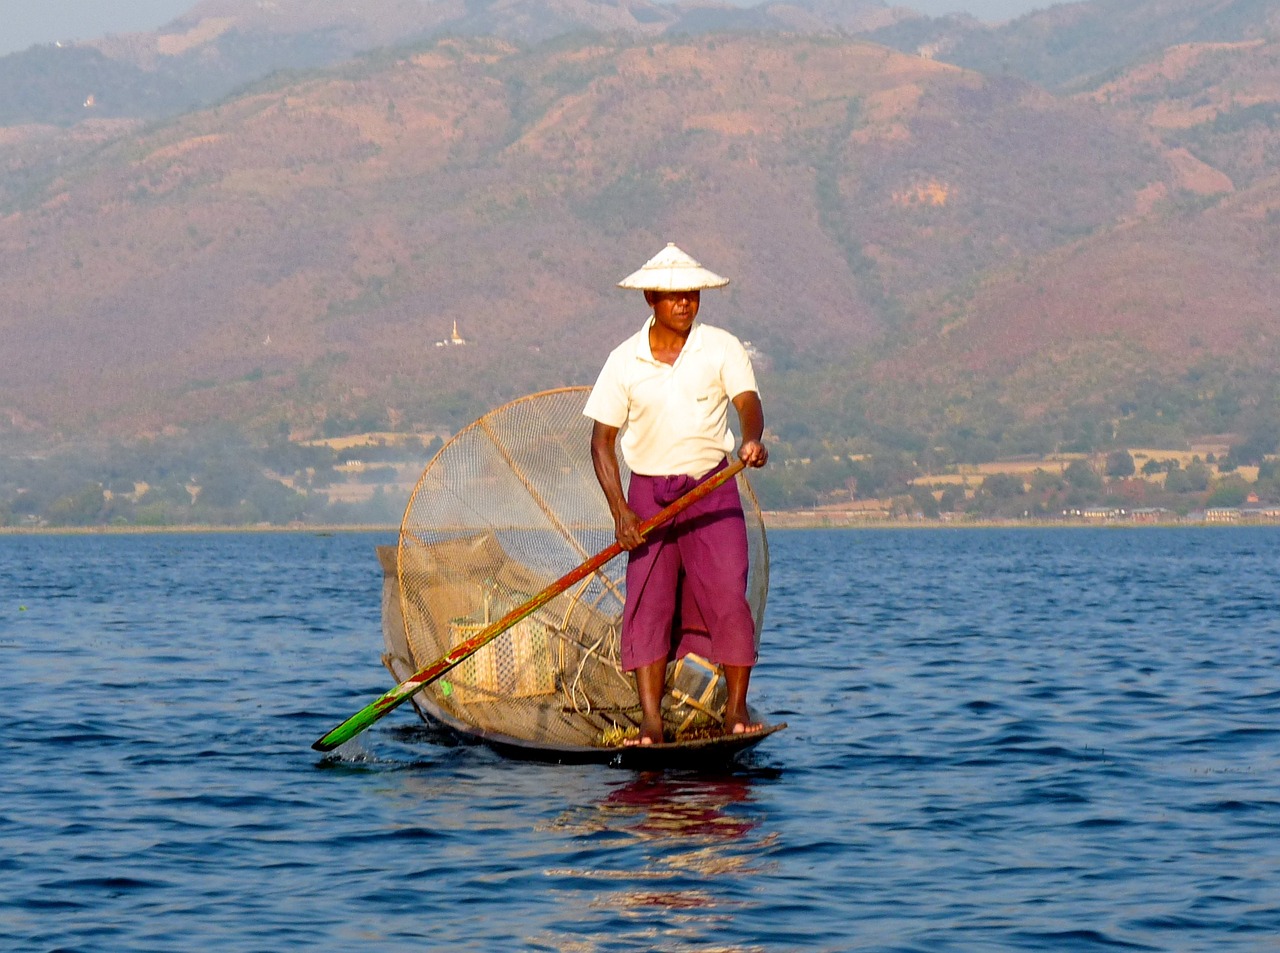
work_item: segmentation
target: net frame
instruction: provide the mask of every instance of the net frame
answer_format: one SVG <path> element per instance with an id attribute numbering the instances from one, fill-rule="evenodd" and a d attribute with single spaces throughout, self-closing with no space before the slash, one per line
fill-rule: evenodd
<path id="1" fill-rule="evenodd" d="M 428 463 L 410 496 L 401 525 L 394 566 L 402 632 L 387 632 L 388 649 L 410 655 L 397 665 L 425 666 L 614 542 L 614 523 L 588 453 L 593 422 L 582 414 L 590 387 L 574 386 L 533 393 L 496 408 L 454 435 Z M 483 734 L 550 748 L 614 746 L 639 724 L 639 711 L 633 680 L 620 666 L 619 634 L 625 595 L 625 553 L 543 606 L 414 697 L 419 709 Z M 724 680 L 719 668 L 694 654 L 669 665 L 663 718 L 673 738 L 714 730 L 723 722 Z M 736 480 L 747 524 L 749 554 L 748 597 L 759 645 L 768 587 L 768 548 L 758 501 L 743 473 Z M 631 474 L 619 455 L 624 489 Z"/>

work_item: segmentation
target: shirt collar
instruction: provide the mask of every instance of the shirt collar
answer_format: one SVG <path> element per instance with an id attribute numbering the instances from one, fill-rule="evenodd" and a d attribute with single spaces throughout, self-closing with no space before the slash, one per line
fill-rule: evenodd
<path id="1" fill-rule="evenodd" d="M 655 322 L 655 318 L 651 315 L 647 320 L 636 338 L 635 358 L 651 363 L 662 364 L 653 355 L 650 347 L 648 332 Z M 702 350 L 702 323 L 696 319 L 681 351 L 682 356 L 686 352 Z"/>

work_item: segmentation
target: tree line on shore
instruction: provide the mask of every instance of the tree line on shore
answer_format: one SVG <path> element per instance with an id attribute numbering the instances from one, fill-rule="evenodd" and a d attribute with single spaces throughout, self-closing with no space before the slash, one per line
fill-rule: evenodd
<path id="1" fill-rule="evenodd" d="M 216 428 L 200 434 L 105 446 L 76 445 L 49 452 L 27 452 L 0 459 L 0 527 L 126 527 L 390 524 L 399 523 L 408 496 L 403 473 L 417 473 L 441 445 L 440 438 L 391 442 L 376 440 L 340 450 L 325 442 L 295 442 L 283 431 L 257 441 L 229 428 Z M 997 463 L 976 474 L 973 468 L 921 459 L 907 450 L 882 448 L 867 454 L 830 453 L 824 445 L 778 441 L 771 466 L 751 474 L 752 487 L 765 510 L 801 510 L 876 499 L 892 514 L 936 517 L 950 512 L 978 518 L 1045 517 L 1108 503 L 1122 508 L 1161 507 L 1179 515 L 1203 507 L 1243 505 L 1247 500 L 1280 501 L 1280 465 L 1273 456 L 1242 446 L 1221 457 L 1150 453 L 1136 459 L 1127 448 L 1029 467 L 1025 461 L 1002 471 Z M 1240 468 L 1247 463 L 1256 468 L 1256 478 L 1248 479 Z"/>
<path id="2" fill-rule="evenodd" d="M 1002 471 L 996 463 L 980 473 L 927 474 L 904 454 L 811 459 L 799 467 L 790 459 L 752 479 L 764 509 L 787 510 L 834 507 L 860 500 L 876 500 L 885 515 L 937 518 L 947 513 L 977 518 L 1052 518 L 1102 505 L 1126 509 L 1159 508 L 1181 516 L 1199 508 L 1238 507 L 1250 501 L 1280 502 L 1280 461 L 1264 457 L 1257 466 L 1255 479 L 1248 479 L 1230 456 L 1192 455 L 1184 467 L 1180 455 L 1148 456 L 1140 466 L 1125 448 L 1092 458 L 1078 457 L 1067 462 L 1047 461 L 1029 470 L 1022 460 Z"/>
<path id="3" fill-rule="evenodd" d="M 323 443 L 292 442 L 284 432 L 257 442 L 230 428 L 216 428 L 196 435 L 104 446 L 77 445 L 46 453 L 26 452 L 0 459 L 0 527 L 171 526 L 196 525 L 221 526 L 314 524 L 388 524 L 400 521 L 405 500 L 384 485 L 395 481 L 399 463 L 426 461 L 440 446 L 439 438 L 394 443 L 378 442 L 341 451 Z M 366 490 L 338 500 L 328 491 L 342 483 L 364 484 Z"/>

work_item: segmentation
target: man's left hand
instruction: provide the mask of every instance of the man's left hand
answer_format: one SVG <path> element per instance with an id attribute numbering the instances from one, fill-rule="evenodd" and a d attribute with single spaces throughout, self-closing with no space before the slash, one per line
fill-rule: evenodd
<path id="1" fill-rule="evenodd" d="M 760 441 L 745 441 L 739 449 L 738 457 L 749 467 L 758 468 L 765 466 L 768 459 L 768 451 Z"/>

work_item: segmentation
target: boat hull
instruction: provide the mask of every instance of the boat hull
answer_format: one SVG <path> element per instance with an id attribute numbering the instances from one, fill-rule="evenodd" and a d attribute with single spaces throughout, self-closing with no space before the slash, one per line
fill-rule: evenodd
<path id="1" fill-rule="evenodd" d="M 674 768 L 720 769 L 731 764 L 766 738 L 786 728 L 786 723 L 767 725 L 758 731 L 707 736 L 652 745 L 584 746 L 548 745 L 477 729 L 432 706 L 429 702 L 416 697 L 413 704 L 424 722 L 434 727 L 444 729 L 464 743 L 481 744 L 508 758 L 554 764 L 607 764 L 615 767 L 643 770 Z"/>

